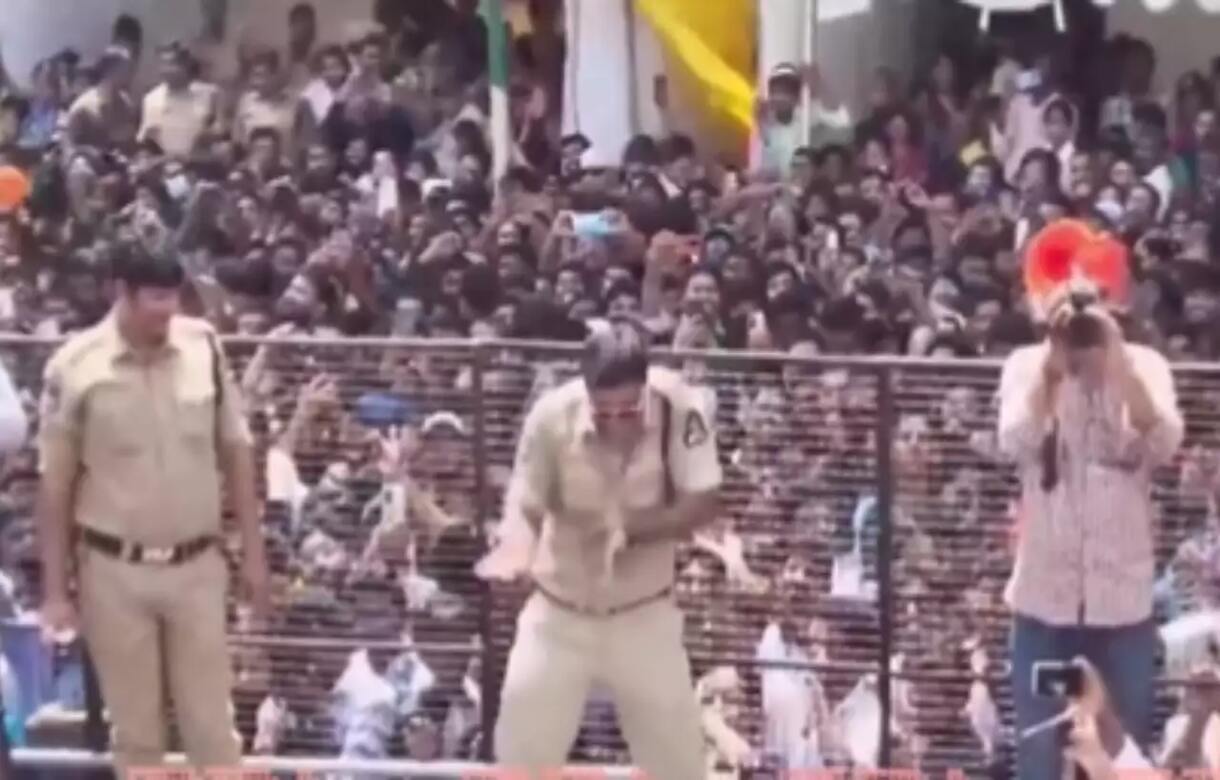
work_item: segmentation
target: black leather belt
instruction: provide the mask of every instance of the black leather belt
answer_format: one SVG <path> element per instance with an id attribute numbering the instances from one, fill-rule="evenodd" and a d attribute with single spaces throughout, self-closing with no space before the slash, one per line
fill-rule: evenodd
<path id="1" fill-rule="evenodd" d="M 539 585 L 535 584 L 536 590 L 556 606 L 568 611 L 584 616 L 604 618 L 617 616 L 667 598 L 672 594 L 672 587 L 667 587 L 657 593 L 619 605 L 602 609 L 587 607 L 576 604 L 552 593 Z"/>
<path id="2" fill-rule="evenodd" d="M 83 526 L 80 530 L 80 539 L 87 546 L 110 557 L 130 563 L 143 564 L 177 565 L 190 561 L 217 543 L 217 538 L 213 536 L 203 536 L 171 547 L 155 547 L 129 542 L 115 536 Z"/>

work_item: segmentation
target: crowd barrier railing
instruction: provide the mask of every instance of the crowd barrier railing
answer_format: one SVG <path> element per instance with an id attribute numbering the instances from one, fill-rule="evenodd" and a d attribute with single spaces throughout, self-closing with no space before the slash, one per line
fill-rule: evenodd
<path id="1" fill-rule="evenodd" d="M 725 463 L 724 516 L 680 554 L 676 591 L 687 616 L 686 640 L 703 697 L 765 757 L 777 761 L 773 721 L 764 700 L 773 685 L 800 679 L 822 698 L 825 718 L 846 723 L 845 700 L 871 695 L 878 704 L 874 745 L 841 739 L 825 753 L 830 762 L 975 772 L 1009 759 L 1009 747 L 988 755 L 962 712 L 972 684 L 982 680 L 1010 725 L 1010 686 L 1005 666 L 1009 614 L 1001 596 L 1011 563 L 1017 492 L 1012 472 L 994 453 L 996 363 L 871 357 L 805 358 L 760 353 L 664 352 L 657 356 L 703 390 Z M 249 747 L 259 703 L 275 692 L 298 717 L 266 767 L 374 772 L 367 763 L 346 764 L 330 702 L 335 682 L 358 650 L 385 652 L 430 670 L 435 683 L 415 706 L 430 717 L 445 751 L 431 764 L 440 776 L 491 757 L 499 685 L 524 593 L 488 589 L 471 576 L 470 565 L 485 550 L 497 519 L 523 413 L 542 390 L 575 376 L 577 351 L 573 346 L 499 341 L 364 339 L 230 339 L 226 348 L 244 391 L 263 469 L 297 412 L 310 420 L 289 449 L 294 484 L 263 485 L 273 564 L 282 583 L 275 626 L 254 633 L 235 606 L 232 629 L 238 723 Z M 1159 573 L 1185 541 L 1207 535 L 1214 508 L 1198 478 L 1200 454 L 1220 449 L 1220 421 L 1213 400 L 1220 389 L 1220 366 L 1182 365 L 1174 368 L 1189 435 L 1178 460 L 1158 474 L 1154 495 Z M 424 439 L 411 464 L 413 496 L 425 496 L 439 515 L 413 506 L 406 529 L 378 515 L 378 463 L 397 423 L 425 423 L 437 431 L 450 424 L 455 436 Z M 12 510 L 1 534 L 17 541 L 0 562 L 18 575 L 28 605 L 37 602 L 37 572 L 28 537 L 35 470 L 32 450 L 10 460 L 6 485 Z M 0 353 L 35 414 L 43 367 L 56 342 L 9 336 L 0 340 Z M 18 765 L 81 765 L 102 760 L 106 737 L 96 687 L 88 684 L 92 739 L 85 754 L 15 746 Z M 612 720 L 590 709 L 573 760 L 609 765 L 626 760 L 625 746 Z M 389 746 L 385 774 L 415 771 L 406 738 Z M 1169 716 L 1182 681 L 1165 679 L 1161 686 L 1161 719 Z M 1208 603 L 1207 594 L 1185 589 L 1172 605 L 1180 611 Z M 986 672 L 972 673 L 969 657 L 976 647 L 987 651 Z M 395 573 L 364 570 L 370 549 Z"/>

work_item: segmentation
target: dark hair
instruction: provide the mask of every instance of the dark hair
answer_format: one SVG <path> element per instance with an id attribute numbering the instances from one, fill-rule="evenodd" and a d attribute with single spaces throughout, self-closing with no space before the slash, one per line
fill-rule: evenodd
<path id="1" fill-rule="evenodd" d="M 1135 124 L 1164 133 L 1168 131 L 1168 118 L 1164 109 L 1151 101 L 1142 101 L 1134 107 L 1132 114 Z"/>
<path id="2" fill-rule="evenodd" d="M 1042 109 L 1042 118 L 1045 122 L 1052 113 L 1061 113 L 1069 125 L 1075 126 L 1077 122 L 1077 112 L 1073 104 L 1061 97 L 1055 97 Z"/>
<path id="3" fill-rule="evenodd" d="M 314 69 L 320 71 L 323 63 L 328 58 L 335 58 L 341 61 L 350 70 L 350 66 L 347 54 L 341 46 L 334 44 L 329 44 L 322 47 L 313 55 L 312 62 Z"/>
<path id="4" fill-rule="evenodd" d="M 1145 181 L 1141 180 L 1135 183 L 1132 187 L 1132 193 L 1136 190 L 1141 190 L 1147 193 L 1152 202 L 1151 213 L 1154 219 L 1160 213 L 1162 205 L 1162 197 L 1156 188 Z"/>
<path id="5" fill-rule="evenodd" d="M 265 48 L 258 51 L 250 57 L 248 65 L 251 72 L 255 67 L 264 66 L 274 72 L 279 69 L 280 61 L 279 53 L 275 50 L 270 48 Z"/>
<path id="6" fill-rule="evenodd" d="M 619 280 L 611 285 L 604 294 L 602 303 L 607 306 L 618 297 L 625 296 L 631 296 L 638 300 L 641 296 L 641 291 L 639 285 L 630 280 Z"/>
<path id="7" fill-rule="evenodd" d="M 484 317 L 491 315 L 499 305 L 501 294 L 499 277 L 495 268 L 487 263 L 470 266 L 464 269 L 461 282 L 461 296 L 465 303 L 477 316 Z"/>
<path id="8" fill-rule="evenodd" d="M 1031 149 L 1022 157 L 1018 169 L 1018 178 L 1023 174 L 1027 166 L 1033 163 L 1042 163 L 1046 169 L 1046 186 L 1051 189 L 1059 189 L 1061 174 L 1061 166 L 1058 156 L 1046 149 Z"/>
<path id="9" fill-rule="evenodd" d="M 174 289 L 180 288 L 185 283 L 185 271 L 173 253 L 151 252 L 141 244 L 129 243 L 116 248 L 112 260 L 112 275 L 115 280 L 122 282 L 134 291 L 143 288 Z"/>
<path id="10" fill-rule="evenodd" d="M 649 363 L 648 347 L 651 337 L 641 323 L 633 317 L 615 316 L 610 318 L 606 326 L 592 330 L 585 341 L 581 364 L 581 370 L 586 386 L 590 391 L 616 388 L 646 382 Z"/>
<path id="11" fill-rule="evenodd" d="M 639 134 L 630 139 L 624 149 L 622 160 L 624 165 L 631 164 L 638 164 L 650 167 L 657 166 L 660 162 L 661 154 L 655 139 L 651 136 L 646 134 Z"/>
<path id="12" fill-rule="evenodd" d="M 116 17 L 112 30 L 112 42 L 129 42 L 137 46 L 143 45 L 143 28 L 141 22 L 134 16 L 124 13 Z"/>
<path id="13" fill-rule="evenodd" d="M 288 16 L 289 20 L 305 18 L 312 20 L 316 20 L 316 10 L 312 4 L 308 2 L 298 2 L 291 7 Z"/>
<path id="14" fill-rule="evenodd" d="M 676 133 L 669 136 L 663 143 L 661 147 L 662 156 L 665 163 L 670 163 L 683 158 L 695 157 L 696 147 L 694 142 L 690 137 L 683 134 Z"/>

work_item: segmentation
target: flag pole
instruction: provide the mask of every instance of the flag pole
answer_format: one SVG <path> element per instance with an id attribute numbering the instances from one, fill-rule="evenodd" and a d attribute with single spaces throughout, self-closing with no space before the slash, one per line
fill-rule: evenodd
<path id="1" fill-rule="evenodd" d="M 509 67 L 508 48 L 503 9 L 503 0 L 481 0 L 481 11 L 487 28 L 488 44 L 490 111 L 490 122 L 493 159 L 492 171 L 494 184 L 498 186 L 500 180 L 507 172 L 510 165 L 513 141 L 509 111 L 508 76 Z"/>

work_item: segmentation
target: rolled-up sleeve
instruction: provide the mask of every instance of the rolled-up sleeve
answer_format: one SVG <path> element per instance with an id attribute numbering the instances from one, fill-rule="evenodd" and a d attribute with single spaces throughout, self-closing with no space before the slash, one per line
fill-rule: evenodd
<path id="1" fill-rule="evenodd" d="M 1184 439 L 1184 421 L 1178 404 L 1172 371 L 1169 364 L 1163 356 L 1151 349 L 1141 348 L 1135 355 L 1134 365 L 1138 376 L 1149 396 L 1155 413 L 1156 421 L 1148 431 L 1141 432 L 1129 431 L 1133 439 L 1134 457 L 1149 469 L 1171 462 Z"/>
<path id="2" fill-rule="evenodd" d="M 1002 369 L 998 398 L 999 402 L 997 444 L 1000 453 L 1010 459 L 1021 462 L 1036 458 L 1047 431 L 1047 421 L 1034 416 L 1029 402 L 1032 385 L 1038 378 L 1038 368 L 1040 363 L 1041 347 L 1031 347 L 1018 350 L 1009 356 Z"/>
<path id="3" fill-rule="evenodd" d="M 239 388 L 234 380 L 233 375 L 219 340 L 212 334 L 208 334 L 214 359 L 218 361 L 217 375 L 220 385 L 218 391 L 222 394 L 218 409 L 217 433 L 219 446 L 226 449 L 234 447 L 249 447 L 253 445 L 253 438 L 248 425 Z"/>
<path id="4" fill-rule="evenodd" d="M 39 412 L 39 426 L 37 440 L 40 473 L 44 487 L 58 493 L 70 491 L 77 475 L 81 458 L 82 418 L 81 390 L 68 380 L 62 363 L 53 358 L 48 364 L 45 372 Z"/>
<path id="5" fill-rule="evenodd" d="M 28 419 L 10 374 L 4 365 L 0 362 L 0 453 L 11 453 L 21 448 L 28 434 Z"/>
<path id="6" fill-rule="evenodd" d="M 550 428 L 552 417 L 550 400 L 545 396 L 537 401 L 526 417 L 516 451 L 513 471 L 506 497 L 508 513 L 520 512 L 532 520 L 544 515 L 547 511 L 557 478 L 554 438 Z"/>

